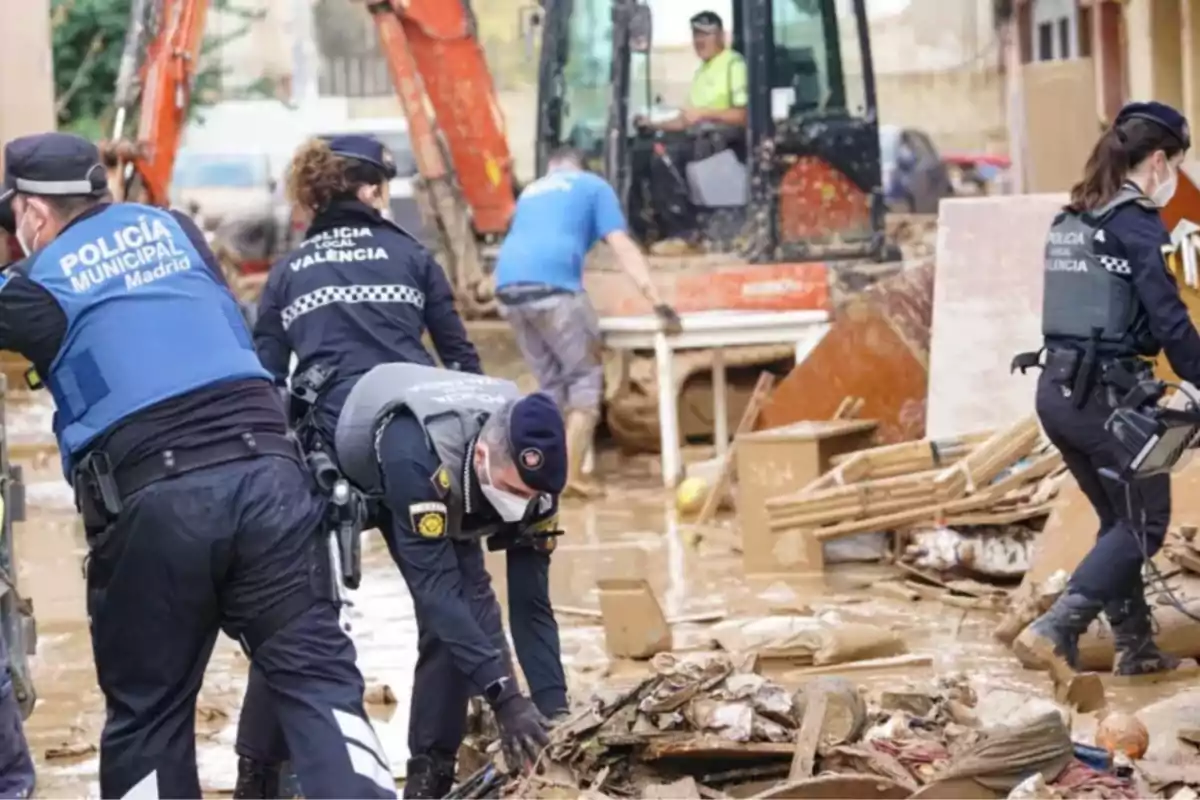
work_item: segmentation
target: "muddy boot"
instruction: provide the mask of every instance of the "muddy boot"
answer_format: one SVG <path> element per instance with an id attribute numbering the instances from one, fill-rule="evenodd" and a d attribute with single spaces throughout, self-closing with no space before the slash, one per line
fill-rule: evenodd
<path id="1" fill-rule="evenodd" d="M 445 797 L 453 787 L 455 772 L 455 762 L 428 756 L 416 756 L 408 760 L 405 780 L 402 797 L 406 799 L 419 800 Z"/>
<path id="2" fill-rule="evenodd" d="M 1113 673 L 1122 676 L 1134 676 L 1173 671 L 1181 665 L 1180 659 L 1159 650 L 1153 639 L 1151 610 L 1142 596 L 1111 602 L 1105 606 L 1105 613 L 1113 630 L 1115 651 Z"/>
<path id="3" fill-rule="evenodd" d="M 1069 679 L 1078 669 L 1078 640 L 1102 609 L 1102 603 L 1069 591 L 1058 598 L 1049 610 L 1022 631 L 1012 645 L 1014 652 L 1025 668 L 1050 671 L 1056 683 Z"/>
<path id="4" fill-rule="evenodd" d="M 279 794 L 281 765 L 264 763 L 245 757 L 239 757 L 236 783 L 233 793 L 233 798 L 247 798 L 276 800 L 282 796 Z"/>
<path id="5" fill-rule="evenodd" d="M 594 439 L 594 433 L 597 422 L 597 416 L 590 412 L 572 410 L 567 412 L 566 425 L 568 468 L 567 482 L 562 493 L 563 497 L 577 497 L 585 499 L 595 499 L 603 495 L 603 490 L 584 475 L 583 466 L 587 452 Z"/>

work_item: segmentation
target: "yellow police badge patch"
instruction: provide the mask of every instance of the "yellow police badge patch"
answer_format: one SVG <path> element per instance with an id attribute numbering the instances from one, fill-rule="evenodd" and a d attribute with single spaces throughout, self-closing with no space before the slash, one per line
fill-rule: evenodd
<path id="1" fill-rule="evenodd" d="M 451 488 L 451 477 L 448 469 L 444 465 L 440 465 L 430 478 L 432 484 L 440 497 L 445 498 Z"/>
<path id="2" fill-rule="evenodd" d="M 438 538 L 446 534 L 447 520 L 447 508 L 445 504 L 438 502 L 424 502 L 411 504 L 409 510 L 412 530 L 423 538 Z"/>

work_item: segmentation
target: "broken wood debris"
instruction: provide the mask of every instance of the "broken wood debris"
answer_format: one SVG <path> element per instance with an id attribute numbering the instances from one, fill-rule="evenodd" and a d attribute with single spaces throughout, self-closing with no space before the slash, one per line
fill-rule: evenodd
<path id="1" fill-rule="evenodd" d="M 929 797 L 1002 796 L 1034 773 L 1062 796 L 1080 796 L 1065 790 L 1065 784 L 1088 787 L 1103 779 L 1105 792 L 1091 797 L 1132 797 L 1129 780 L 1093 770 L 1074 759 L 1073 745 L 1057 711 L 1016 727 L 981 729 L 973 709 L 978 699 L 963 675 L 949 675 L 923 686 L 898 686 L 874 698 L 843 678 L 816 678 L 793 692 L 753 671 L 753 661 L 720 654 L 700 657 L 662 653 L 651 660 L 652 676 L 619 686 L 602 687 L 553 729 L 538 772 L 510 782 L 501 796 L 581 796 L 598 800 L 609 798 L 833 797 L 898 798 L 916 796 L 938 784 Z M 960 786 L 976 787 L 971 794 L 945 794 Z"/>
<path id="2" fill-rule="evenodd" d="M 833 468 L 798 491 L 766 500 L 767 528 L 782 540 L 799 536 L 809 566 L 823 567 L 822 545 L 837 539 L 870 532 L 903 532 L 932 525 L 999 526 L 1036 522 L 1047 517 L 1065 470 L 1060 453 L 1044 438 L 1034 416 L 1028 417 L 1007 429 L 942 441 L 927 440 L 862 450 L 832 459 Z"/>

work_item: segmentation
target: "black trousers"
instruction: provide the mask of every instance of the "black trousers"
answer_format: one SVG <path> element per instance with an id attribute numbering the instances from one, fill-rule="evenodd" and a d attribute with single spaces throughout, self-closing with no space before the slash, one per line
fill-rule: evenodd
<path id="1" fill-rule="evenodd" d="M 322 574 L 318 536 L 325 518 L 325 504 L 314 492 L 307 469 L 294 460 L 260 455 L 156 482 L 129 497 L 116 521 L 90 538 L 87 577 L 87 601 L 98 682 L 106 698 L 107 716 L 100 747 L 100 789 L 103 797 L 120 797 L 145 780 L 156 784 L 157 797 L 200 797 L 194 731 L 196 698 L 219 630 L 235 636 L 262 613 L 296 592 L 310 593 L 316 602 L 261 643 L 252 655 L 251 680 L 269 699 L 306 797 L 396 797 L 389 765 L 362 707 L 363 683 L 353 643 L 340 627 L 334 604 L 317 598 Z"/>
<path id="2" fill-rule="evenodd" d="M 660 239 L 687 238 L 694 234 L 697 226 L 696 210 L 691 201 L 686 176 L 686 165 L 696 158 L 696 143 L 688 133 L 667 133 L 656 139 L 640 138 L 634 144 L 631 151 L 630 223 L 639 239 L 646 240 L 651 228 L 656 230 Z"/>
<path id="3" fill-rule="evenodd" d="M 1100 475 L 1100 469 L 1115 469 L 1125 454 L 1116 439 L 1103 428 L 1113 409 L 1105 387 L 1094 387 L 1082 407 L 1076 408 L 1072 397 L 1067 396 L 1062 387 L 1043 373 L 1037 386 L 1036 410 L 1047 435 L 1063 456 L 1064 462 L 1095 510 L 1100 523 L 1096 542 L 1070 578 L 1069 589 L 1107 605 L 1143 596 L 1142 567 L 1145 559 L 1153 556 L 1162 546 L 1170 520 L 1171 508 L 1170 477 L 1164 474 L 1146 478 L 1125 485 Z"/>

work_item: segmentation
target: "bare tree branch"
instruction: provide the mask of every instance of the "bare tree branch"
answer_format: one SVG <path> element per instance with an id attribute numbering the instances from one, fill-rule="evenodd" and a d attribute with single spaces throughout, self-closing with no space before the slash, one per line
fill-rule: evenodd
<path id="1" fill-rule="evenodd" d="M 56 115 L 61 116 L 66 110 L 68 105 L 75 94 L 86 84 L 89 74 L 103 49 L 104 42 L 102 33 L 98 33 L 93 36 L 86 53 L 68 87 L 56 101 Z"/>

